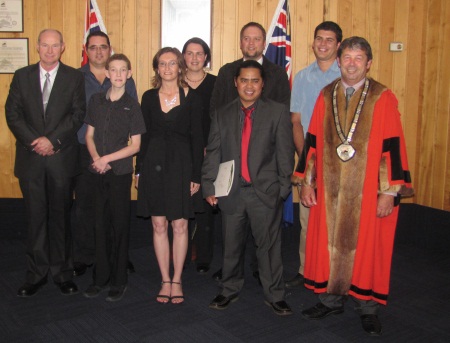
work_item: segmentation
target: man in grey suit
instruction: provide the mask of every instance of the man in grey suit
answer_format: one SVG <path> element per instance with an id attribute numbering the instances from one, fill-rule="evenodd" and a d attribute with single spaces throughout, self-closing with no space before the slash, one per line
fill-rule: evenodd
<path id="1" fill-rule="evenodd" d="M 266 302 L 277 315 L 290 315 L 292 311 L 284 299 L 283 269 L 281 255 L 281 226 L 283 201 L 290 193 L 290 176 L 293 170 L 294 158 L 294 148 L 289 110 L 286 105 L 261 97 L 264 85 L 264 69 L 257 61 L 249 60 L 240 64 L 235 75 L 235 85 L 239 96 L 227 105 L 213 112 L 209 138 L 202 170 L 202 182 L 203 194 L 210 205 L 215 206 L 218 202 L 222 211 L 222 224 L 224 235 L 224 254 L 221 293 L 214 298 L 208 307 L 219 310 L 226 309 L 230 303 L 236 300 L 244 282 L 244 271 L 242 261 L 249 223 L 256 243 L 259 272 Z M 217 175 L 220 163 L 233 160 L 235 164 L 233 183 L 229 195 L 218 200 L 215 196 L 214 182 Z"/>
<path id="2" fill-rule="evenodd" d="M 61 32 L 47 28 L 39 34 L 37 45 L 40 61 L 36 64 L 17 70 L 14 75 L 5 107 L 6 119 L 9 127 L 16 138 L 15 174 L 19 179 L 28 218 L 27 261 L 26 283 L 20 288 L 17 295 L 21 297 L 33 296 L 47 281 L 47 273 L 51 273 L 53 281 L 57 284 L 62 294 L 67 295 L 75 294 L 79 291 L 73 280 L 73 267 L 70 231 L 71 181 L 73 176 L 79 172 L 77 153 L 78 146 L 76 133 L 82 124 L 86 106 L 83 74 L 75 69 L 65 65 L 58 60 L 65 48 Z"/>
<path id="3" fill-rule="evenodd" d="M 266 43 L 266 32 L 263 26 L 256 22 L 249 22 L 242 27 L 240 33 L 240 49 L 242 53 L 242 58 L 222 66 L 219 71 L 210 101 L 210 113 L 214 113 L 215 110 L 233 101 L 238 95 L 234 80 L 236 71 L 243 61 L 252 60 L 256 61 L 261 64 L 264 70 L 265 80 L 263 95 L 266 99 L 271 99 L 289 106 L 290 102 L 290 87 L 288 78 L 284 68 L 269 61 L 263 54 Z M 252 245 L 250 266 L 254 277 L 260 282 L 254 247 Z M 214 280 L 220 280 L 222 276 L 222 268 L 213 274 Z"/>

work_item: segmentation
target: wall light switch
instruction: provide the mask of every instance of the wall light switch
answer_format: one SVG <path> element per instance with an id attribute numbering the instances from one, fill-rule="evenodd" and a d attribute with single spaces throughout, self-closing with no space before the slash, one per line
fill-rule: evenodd
<path id="1" fill-rule="evenodd" d="M 389 50 L 393 52 L 399 52 L 403 51 L 403 43 L 399 42 L 392 42 L 391 41 Z"/>

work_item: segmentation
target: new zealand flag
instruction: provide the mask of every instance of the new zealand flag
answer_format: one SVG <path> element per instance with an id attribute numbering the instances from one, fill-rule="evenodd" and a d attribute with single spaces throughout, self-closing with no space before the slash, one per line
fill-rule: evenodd
<path id="1" fill-rule="evenodd" d="M 285 68 L 291 87 L 292 85 L 292 80 L 291 76 L 292 72 L 291 55 L 290 19 L 288 0 L 280 0 L 278 5 L 270 27 L 267 34 L 267 41 L 264 54 L 270 61 Z M 286 201 L 285 201 L 283 213 L 283 220 L 285 224 L 293 224 L 293 205 L 292 192 Z"/>

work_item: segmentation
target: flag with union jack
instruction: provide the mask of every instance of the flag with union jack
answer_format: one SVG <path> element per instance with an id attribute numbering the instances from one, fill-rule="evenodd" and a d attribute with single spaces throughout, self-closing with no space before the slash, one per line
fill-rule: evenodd
<path id="1" fill-rule="evenodd" d="M 291 79 L 292 70 L 291 57 L 291 47 L 290 24 L 289 5 L 287 0 L 280 0 L 276 10 L 270 27 L 267 33 L 267 40 L 264 55 L 272 62 L 285 68 L 290 84 L 292 84 Z"/>
<path id="2" fill-rule="evenodd" d="M 94 31 L 101 31 L 107 33 L 100 11 L 98 6 L 96 0 L 86 0 L 85 26 L 85 30 L 84 34 L 83 43 L 82 57 L 81 66 L 85 65 L 89 61 L 85 50 L 85 46 L 86 40 L 89 34 Z"/>
<path id="3" fill-rule="evenodd" d="M 289 81 L 291 87 L 292 85 L 292 80 L 291 76 L 292 72 L 291 53 L 290 19 L 288 0 L 280 0 L 276 10 L 270 27 L 267 33 L 267 41 L 264 54 L 272 63 L 282 66 L 286 71 Z M 292 192 L 284 203 L 283 218 L 284 223 L 288 225 L 293 223 L 293 203 Z"/>

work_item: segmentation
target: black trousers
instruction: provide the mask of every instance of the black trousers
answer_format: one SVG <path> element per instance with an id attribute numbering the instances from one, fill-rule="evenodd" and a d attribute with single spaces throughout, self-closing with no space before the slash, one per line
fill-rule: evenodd
<path id="1" fill-rule="evenodd" d="M 244 283 L 244 266 L 242 262 L 244 256 L 249 226 L 255 241 L 259 273 L 266 300 L 270 302 L 276 302 L 284 300 L 284 292 L 283 269 L 281 253 L 281 224 L 283 203 L 281 198 L 275 208 L 269 208 L 263 204 L 257 196 L 253 187 L 241 187 L 240 192 L 240 202 L 234 214 L 227 214 L 222 211 L 222 223 L 224 243 L 222 286 L 222 295 L 231 296 L 239 293 Z"/>
<path id="2" fill-rule="evenodd" d="M 98 286 L 104 286 L 108 284 L 112 287 L 127 285 L 127 268 L 129 241 L 130 223 L 130 203 L 132 174 L 116 175 L 111 170 L 103 175 L 95 175 L 96 184 L 95 191 L 95 235 L 96 253 L 94 277 L 94 283 Z"/>
<path id="3" fill-rule="evenodd" d="M 95 175 L 88 170 L 91 159 L 90 155 L 85 144 L 80 144 L 80 164 L 82 168 L 82 172 L 74 178 L 75 206 L 76 224 L 73 231 L 74 255 L 74 263 L 92 264 L 95 260 L 95 191 L 94 193 L 96 180 Z"/>
<path id="4" fill-rule="evenodd" d="M 30 179 L 18 179 L 25 204 L 28 223 L 27 243 L 26 254 L 27 265 L 26 282 L 34 284 L 47 277 L 50 270 L 54 282 L 61 283 L 72 279 L 73 269 L 70 213 L 71 201 L 71 187 L 72 177 L 62 176 L 60 172 L 48 168 L 38 172 Z"/>

